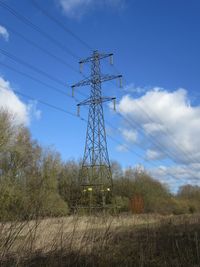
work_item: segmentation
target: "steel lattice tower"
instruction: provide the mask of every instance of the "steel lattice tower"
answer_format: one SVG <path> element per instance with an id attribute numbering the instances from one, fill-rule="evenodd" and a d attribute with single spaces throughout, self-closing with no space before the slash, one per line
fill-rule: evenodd
<path id="1" fill-rule="evenodd" d="M 106 97 L 102 96 L 102 83 L 108 81 L 118 78 L 120 79 L 120 85 L 122 75 L 102 75 L 100 68 L 100 60 L 105 58 L 110 57 L 111 65 L 113 60 L 113 54 L 104 54 L 94 50 L 92 56 L 80 61 L 80 68 L 85 63 L 91 63 L 91 76 L 77 83 L 72 86 L 73 95 L 75 87 L 86 86 L 91 86 L 90 96 L 85 100 L 81 102 L 77 105 L 78 109 L 78 116 L 80 111 L 80 106 L 88 105 L 89 107 L 87 130 L 84 155 L 80 174 L 80 183 L 82 187 L 82 192 L 86 193 L 89 191 L 90 196 L 93 194 L 99 195 L 99 200 L 98 205 L 103 206 L 106 204 L 106 197 L 112 189 L 112 176 L 110 164 L 107 147 L 106 134 L 104 119 L 103 102 L 114 101 L 114 110 L 115 108 L 115 97 Z M 97 203 L 92 203 L 90 198 L 90 206 Z"/>

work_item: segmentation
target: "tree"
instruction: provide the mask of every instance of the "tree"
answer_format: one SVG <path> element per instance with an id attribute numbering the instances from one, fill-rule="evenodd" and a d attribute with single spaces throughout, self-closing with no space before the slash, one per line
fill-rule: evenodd
<path id="1" fill-rule="evenodd" d="M 58 182 L 60 174 L 62 171 L 63 162 L 62 164 L 59 154 L 49 149 L 42 149 L 35 140 L 33 140 L 28 129 L 21 125 L 15 125 L 14 117 L 11 117 L 9 113 L 4 111 L 0 113 L 0 180 L 0 203 L 1 219 L 14 219 L 17 217 L 21 219 L 26 218 L 32 218 L 38 216 L 57 215 L 66 215 L 68 212 L 68 204 L 60 197 L 58 190 Z"/>
<path id="2" fill-rule="evenodd" d="M 8 148 L 9 148 L 13 141 L 14 134 L 15 128 L 12 123 L 13 119 L 13 117 L 9 112 L 4 109 L 0 109 L 0 153 L 6 152 Z"/>
<path id="3" fill-rule="evenodd" d="M 195 199 L 200 201 L 200 188 L 199 186 L 189 185 L 190 184 L 182 186 L 181 186 L 178 191 L 177 196 L 180 198 L 191 199 Z"/>
<path id="4" fill-rule="evenodd" d="M 147 212 L 166 212 L 165 209 L 169 210 L 168 209 L 168 206 L 171 200 L 171 196 L 169 192 L 168 188 L 167 188 L 157 180 L 152 178 L 150 175 L 145 172 L 135 172 L 134 189 L 134 193 L 142 196 L 144 200 L 144 211 Z"/>
<path id="5" fill-rule="evenodd" d="M 171 212 L 172 201 L 172 197 L 168 189 L 157 180 L 152 178 L 149 174 L 144 171 L 136 169 L 130 168 L 125 171 L 124 176 L 120 179 L 114 180 L 114 195 L 115 195 L 127 198 L 132 201 L 135 199 L 140 199 L 144 205 L 144 212 L 159 212 L 166 213 Z"/>
<path id="6" fill-rule="evenodd" d="M 112 178 L 115 179 L 119 179 L 123 177 L 123 171 L 121 165 L 116 161 L 112 161 L 111 164 Z"/>
<path id="7" fill-rule="evenodd" d="M 59 184 L 58 189 L 59 187 L 59 193 L 62 197 L 69 205 L 72 210 L 76 205 L 81 196 L 81 191 L 79 180 L 79 173 L 81 165 L 80 161 L 79 163 L 78 163 L 73 160 L 69 161 L 67 161 L 63 166 L 62 171 L 59 177 Z"/>
<path id="8" fill-rule="evenodd" d="M 199 186 L 189 185 L 189 184 L 180 187 L 177 194 L 177 201 L 178 201 L 180 206 L 182 207 L 184 205 L 185 208 L 183 213 L 188 212 L 192 213 L 200 211 L 200 188 Z"/>

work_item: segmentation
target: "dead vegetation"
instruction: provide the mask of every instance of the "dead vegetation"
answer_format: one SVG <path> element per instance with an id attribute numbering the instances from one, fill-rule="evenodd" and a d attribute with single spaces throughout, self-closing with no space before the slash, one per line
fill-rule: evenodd
<path id="1" fill-rule="evenodd" d="M 89 217 L 85 216 L 81 217 L 77 216 L 21 222 L 2 223 L 0 226 L 1 235 L 0 240 L 0 248 L 1 266 L 82 266 L 119 266 L 154 267 L 161 266 L 188 267 L 199 266 L 200 262 L 200 253 L 199 249 L 200 245 L 200 216 L 196 215 L 180 216 L 173 216 L 139 215 L 137 216 L 125 215 L 115 217 L 93 216 Z"/>
<path id="2" fill-rule="evenodd" d="M 67 216 L 73 213 L 82 192 L 80 187 L 79 172 L 81 162 L 68 161 L 64 162 L 56 151 L 42 147 L 32 138 L 29 130 L 23 126 L 17 127 L 12 124 L 13 117 L 5 111 L 0 110 L 0 265 L 4 267 L 55 266 L 103 266 L 118 266 L 155 267 L 160 266 L 189 267 L 200 266 L 199 242 L 200 230 L 199 222 L 200 202 L 200 187 L 188 185 L 181 187 L 176 195 L 171 194 L 169 189 L 148 174 L 139 172 L 135 169 L 128 169 L 124 172 L 118 164 L 112 164 L 113 179 L 114 183 L 111 202 L 112 208 L 106 216 L 99 212 L 96 216 L 86 216 L 87 212 L 83 212 L 84 216 Z M 130 209 L 135 213 L 147 213 L 144 215 L 129 215 Z M 175 216 L 168 215 L 189 214 L 191 215 Z"/>

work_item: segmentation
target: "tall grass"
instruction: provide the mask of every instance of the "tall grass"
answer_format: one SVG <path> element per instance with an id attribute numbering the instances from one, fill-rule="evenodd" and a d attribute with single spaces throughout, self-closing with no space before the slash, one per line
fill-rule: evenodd
<path id="1" fill-rule="evenodd" d="M 171 216 L 165 217 L 152 215 L 124 216 L 115 217 L 99 215 L 100 216 L 73 216 L 65 218 L 60 218 L 40 220 L 35 220 L 23 222 L 10 222 L 0 224 L 0 260 L 1 266 L 20 266 L 24 267 L 35 266 L 78 266 L 82 267 L 87 266 L 106 266 L 165 267 L 195 267 L 200 266 L 200 216 Z"/>

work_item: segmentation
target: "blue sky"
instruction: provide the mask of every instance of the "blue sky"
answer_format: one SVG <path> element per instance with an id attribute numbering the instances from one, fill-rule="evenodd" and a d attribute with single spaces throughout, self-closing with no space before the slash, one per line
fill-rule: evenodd
<path id="1" fill-rule="evenodd" d="M 199 32 L 200 18 L 200 2 L 196 0 L 132 0 L 111 0 L 107 1 L 89 0 L 54 0 L 40 1 L 36 0 L 40 5 L 93 49 L 97 49 L 103 52 L 114 52 L 114 61 L 116 69 L 109 66 L 105 59 L 102 63 L 102 72 L 113 74 L 117 71 L 124 75 L 124 86 L 123 90 L 119 88 L 117 82 L 104 84 L 103 88 L 104 96 L 117 96 L 119 112 L 131 121 L 131 125 L 116 115 L 105 104 L 105 116 L 107 121 L 117 127 L 119 133 L 107 125 L 107 133 L 123 144 L 117 144 L 108 138 L 108 144 L 110 159 L 119 161 L 124 168 L 142 164 L 163 182 L 169 183 L 172 189 L 183 183 L 199 184 L 200 174 L 200 165 L 198 161 L 200 145 L 199 141 L 200 125 L 198 119 L 200 114 L 199 91 L 200 78 L 198 72 L 200 68 L 200 36 Z M 84 58 L 90 55 L 91 51 L 74 37 L 62 29 L 35 7 L 31 1 L 1 0 L 14 10 L 26 17 L 55 40 L 67 50 L 61 49 L 48 39 L 15 17 L 0 5 L 0 48 L 47 73 L 52 77 L 61 81 L 57 83 L 23 65 L 18 64 L 0 53 L 0 69 L 1 83 L 7 86 L 9 90 L 16 90 L 59 107 L 69 112 L 76 113 L 76 103 L 73 99 L 44 86 L 5 67 L 5 64 L 34 77 L 51 86 L 70 94 L 70 89 L 66 87 L 82 79 L 78 67 L 79 58 Z M 21 96 L 16 100 L 21 102 L 22 106 L 9 103 L 9 96 L 0 97 L 0 106 L 7 105 L 16 112 L 20 112 L 15 107 L 19 107 L 22 120 L 28 125 L 34 137 L 44 146 L 53 145 L 62 155 L 63 159 L 78 159 L 82 157 L 84 148 L 86 125 L 78 119 L 26 99 Z M 61 60 L 60 61 L 46 54 L 20 37 L 16 32 L 24 36 Z M 89 88 L 79 88 L 75 95 L 80 100 L 84 99 L 79 92 L 89 95 Z M 82 108 L 81 113 L 83 117 L 87 118 L 87 111 Z M 84 74 L 89 74 L 89 69 L 87 65 L 84 69 Z M 134 128 L 135 122 L 139 125 L 141 132 Z M 77 72 L 68 67 L 69 63 Z M 136 156 L 133 152 L 139 153 L 141 157 Z M 127 151 L 127 146 L 131 151 Z"/>

